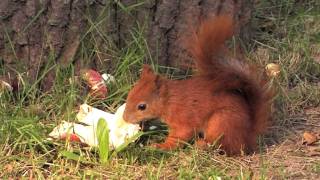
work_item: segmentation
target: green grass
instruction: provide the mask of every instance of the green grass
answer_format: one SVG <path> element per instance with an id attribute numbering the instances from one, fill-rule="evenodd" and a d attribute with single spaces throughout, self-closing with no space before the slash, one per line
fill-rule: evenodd
<path id="1" fill-rule="evenodd" d="M 297 146 L 300 131 L 296 130 L 297 125 L 306 123 L 306 113 L 306 109 L 319 107 L 320 101 L 320 66 L 319 62 L 320 54 L 320 4 L 316 1 L 301 3 L 291 0 L 261 1 L 256 6 L 253 21 L 256 32 L 247 53 L 248 58 L 263 68 L 268 63 L 273 62 L 281 65 L 281 73 L 278 78 L 272 79 L 278 93 L 275 99 L 274 112 L 274 121 L 268 134 L 261 141 L 261 154 L 242 157 L 227 157 L 219 154 L 216 150 L 206 151 L 197 150 L 191 146 L 175 151 L 165 152 L 148 148 L 137 143 L 130 144 L 120 151 L 110 156 L 108 149 L 93 151 L 79 144 L 65 141 L 57 141 L 51 142 L 46 140 L 48 134 L 55 126 L 63 121 L 74 121 L 77 108 L 79 104 L 86 102 L 92 105 L 114 112 L 119 105 L 125 102 L 126 95 L 138 77 L 140 67 L 144 63 L 153 64 L 156 69 L 167 74 L 170 78 L 184 78 L 174 74 L 175 69 L 158 66 L 152 59 L 143 32 L 146 27 L 141 24 L 137 24 L 136 28 L 131 30 L 131 36 L 126 42 L 126 48 L 118 50 L 108 36 L 102 33 L 105 27 L 104 22 L 108 13 L 106 9 L 94 20 L 92 12 L 86 12 L 86 16 L 90 26 L 81 39 L 79 57 L 83 60 L 82 65 L 88 65 L 87 59 L 92 59 L 97 56 L 103 65 L 105 56 L 115 62 L 112 68 L 102 67 L 101 71 L 113 74 L 117 81 L 108 85 L 109 90 L 108 99 L 97 101 L 88 96 L 84 87 L 73 65 L 59 65 L 49 60 L 48 66 L 39 71 L 38 80 L 33 84 L 28 84 L 26 80 L 20 78 L 21 90 L 15 94 L 1 89 L 0 94 L 0 179 L 6 179 L 12 177 L 30 177 L 39 179 L 52 178 L 73 178 L 94 179 L 98 178 L 117 179 L 121 177 L 127 179 L 136 179 L 140 178 L 157 179 L 169 178 L 176 179 L 268 179 L 272 178 L 281 179 L 311 177 L 319 173 L 319 163 L 315 162 L 319 157 L 310 158 L 307 154 L 297 155 L 304 147 Z M 39 84 L 52 69 L 56 76 L 53 88 L 48 92 L 39 91 Z M 127 7 L 119 5 L 125 12 L 129 13 L 137 6 Z M 163 139 L 164 135 L 158 133 L 150 140 Z M 5 75 L 5 68 L 0 66 L 0 72 Z M 304 170 L 294 164 L 304 164 Z M 292 141 L 292 133 L 294 138 L 293 143 L 286 144 L 287 140 Z M 299 126 L 299 128 L 312 128 L 309 126 Z M 271 146 L 266 151 L 267 144 Z M 102 39 L 102 43 L 97 40 Z"/>

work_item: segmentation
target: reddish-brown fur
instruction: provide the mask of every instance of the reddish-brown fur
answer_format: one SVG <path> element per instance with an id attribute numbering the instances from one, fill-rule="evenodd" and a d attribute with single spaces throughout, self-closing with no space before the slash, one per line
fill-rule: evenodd
<path id="1" fill-rule="evenodd" d="M 232 36 L 233 24 L 232 19 L 227 16 L 220 16 L 203 22 L 200 26 L 198 32 L 194 34 L 188 46 L 194 58 L 198 73 L 191 78 L 186 80 L 170 80 L 155 74 L 149 66 L 145 65 L 142 72 L 140 79 L 129 93 L 126 108 L 124 114 L 124 119 L 129 122 L 134 123 L 155 118 L 161 118 L 169 127 L 169 134 L 164 143 L 153 145 L 162 149 L 172 149 L 180 146 L 184 142 L 189 140 L 196 134 L 203 133 L 204 137 L 196 141 L 196 145 L 203 146 L 209 143 L 218 143 L 229 154 L 239 154 L 242 150 L 246 152 L 253 150 L 256 144 L 256 137 L 265 130 L 270 116 L 271 94 L 266 87 L 266 83 L 262 81 L 258 73 L 242 61 L 230 58 L 225 58 L 224 41 Z M 145 104 L 146 108 L 142 110 L 138 108 L 139 104 Z"/>

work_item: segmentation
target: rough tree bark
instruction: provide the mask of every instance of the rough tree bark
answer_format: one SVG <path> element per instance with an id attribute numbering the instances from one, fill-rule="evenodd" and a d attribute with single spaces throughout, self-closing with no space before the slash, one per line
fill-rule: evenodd
<path id="1" fill-rule="evenodd" d="M 7 73 L 17 75 L 14 71 L 18 71 L 31 82 L 35 81 L 43 66 L 51 56 L 56 62 L 66 64 L 72 59 L 76 52 L 80 41 L 80 34 L 83 33 L 85 26 L 84 18 L 81 18 L 86 5 L 85 1 L 59 0 L 46 0 L 42 1 L 38 0 L 2 0 L 0 3 L 0 16 L 1 20 L 0 29 L 0 56 L 4 63 Z M 49 73 L 48 87 L 52 85 L 50 83 L 54 77 L 54 73 Z"/>
<path id="2" fill-rule="evenodd" d="M 251 6 L 249 0 L 139 0 L 116 0 L 112 1 L 102 0 L 0 0 L 0 61 L 5 69 L 5 73 L 14 75 L 15 70 L 27 77 L 31 82 L 35 80 L 43 67 L 47 64 L 48 59 L 53 59 L 56 63 L 67 65 L 74 62 L 80 43 L 81 35 L 86 32 L 89 23 L 85 11 L 91 11 L 98 15 L 102 10 L 104 6 L 109 6 L 108 19 L 105 33 L 108 34 L 119 48 L 126 46 L 125 40 L 129 37 L 129 32 L 137 24 L 135 22 L 146 23 L 148 27 L 145 32 L 151 53 L 160 64 L 168 66 L 176 66 L 180 60 L 189 58 L 180 41 L 183 34 L 190 32 L 190 25 L 197 26 L 201 17 L 205 17 L 209 15 L 228 14 L 232 16 L 235 20 L 236 24 L 236 33 L 241 37 L 247 39 L 249 33 L 248 22 L 249 24 Z M 54 73 L 49 73 L 46 78 L 45 88 L 50 87 L 54 77 Z M 130 13 L 124 11 L 122 7 L 132 7 L 138 4 Z"/>
<path id="3" fill-rule="evenodd" d="M 186 35 L 192 33 L 191 27 L 197 28 L 200 19 L 204 19 L 209 16 L 222 14 L 226 14 L 232 16 L 237 24 L 236 23 L 235 33 L 245 39 L 248 39 L 249 29 L 248 23 L 249 23 L 251 9 L 250 2 L 246 0 L 206 0 L 172 1 L 166 0 L 168 1 L 163 1 L 155 7 L 154 19 L 151 23 L 148 39 L 152 50 L 154 51 L 159 50 L 159 62 L 166 65 L 175 66 L 184 59 L 188 59 L 188 53 L 186 53 L 181 41 Z"/>

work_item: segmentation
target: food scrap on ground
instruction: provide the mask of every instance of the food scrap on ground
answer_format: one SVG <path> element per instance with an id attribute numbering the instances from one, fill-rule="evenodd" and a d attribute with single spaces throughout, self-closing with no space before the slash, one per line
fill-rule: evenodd
<path id="1" fill-rule="evenodd" d="M 86 104 L 82 104 L 78 113 L 76 117 L 77 117 L 78 123 L 64 122 L 56 127 L 49 135 L 51 138 L 58 139 L 65 139 L 67 138 L 71 141 L 80 142 L 88 145 L 91 147 L 98 147 L 97 130 L 98 121 L 101 119 L 105 120 L 108 126 L 109 132 L 109 146 L 114 149 L 120 146 L 126 142 L 130 138 L 134 137 L 138 133 L 140 129 L 139 125 L 135 124 L 130 124 L 124 121 L 122 117 L 125 108 L 125 104 L 119 107 L 115 114 L 112 114 L 98 109 L 93 107 Z"/>
<path id="2" fill-rule="evenodd" d="M 103 99 L 107 97 L 107 93 L 108 93 L 106 85 L 103 77 L 97 71 L 90 69 L 86 70 L 84 70 L 82 74 L 83 79 L 85 80 L 88 85 L 90 89 L 90 94 L 96 98 L 98 98 Z"/>

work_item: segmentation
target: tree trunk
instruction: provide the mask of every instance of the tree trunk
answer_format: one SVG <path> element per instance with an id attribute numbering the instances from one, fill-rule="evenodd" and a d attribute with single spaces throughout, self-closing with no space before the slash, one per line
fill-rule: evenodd
<path id="1" fill-rule="evenodd" d="M 29 81 L 34 82 L 47 65 L 57 64 L 66 65 L 77 62 L 78 59 L 85 58 L 77 55 L 84 40 L 84 34 L 91 32 L 89 28 L 95 28 L 91 21 L 105 19 L 102 31 L 95 39 L 101 50 L 105 45 L 105 41 L 101 40 L 106 34 L 118 48 L 122 48 L 126 46 L 126 39 L 130 38 L 130 30 L 138 24 L 148 24 L 145 33 L 150 51 L 159 64 L 167 66 L 176 66 L 178 62 L 189 58 L 181 44 L 181 40 L 184 35 L 190 32 L 190 25 L 197 27 L 200 18 L 220 14 L 229 14 L 235 19 L 236 25 L 236 34 L 243 38 L 248 39 L 248 25 L 250 17 L 250 0 L 147 0 L 143 1 L 139 0 L 117 0 L 113 1 L 101 0 L 1 0 L 0 5 L 0 59 L 6 75 L 17 76 L 18 73 L 24 77 L 28 77 Z M 46 76 L 44 88 L 49 88 L 52 84 L 54 77 L 54 70 Z M 84 64 L 91 64 L 96 60 L 92 59 Z M 78 68 L 85 65 L 80 63 L 75 63 Z M 99 66 L 100 61 L 96 61 L 94 65 Z M 95 59 L 100 55 L 96 52 Z"/>

